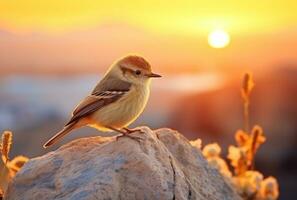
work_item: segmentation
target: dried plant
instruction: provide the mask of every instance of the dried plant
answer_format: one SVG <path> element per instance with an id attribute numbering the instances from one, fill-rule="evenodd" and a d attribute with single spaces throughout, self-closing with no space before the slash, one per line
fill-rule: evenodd
<path id="1" fill-rule="evenodd" d="M 244 106 L 243 110 L 244 114 L 244 130 L 238 130 L 235 134 L 235 140 L 237 145 L 230 145 L 228 149 L 228 153 L 227 157 L 234 171 L 229 170 L 228 166 L 225 160 L 220 156 L 221 150 L 220 146 L 216 143 L 205 145 L 202 151 L 203 154 L 211 166 L 215 167 L 236 189 L 239 195 L 246 200 L 276 200 L 279 195 L 279 189 L 277 180 L 273 177 L 263 178 L 263 175 L 259 172 L 254 170 L 255 160 L 255 156 L 259 148 L 266 140 L 263 130 L 259 125 L 255 125 L 251 131 L 249 127 L 249 112 L 250 94 L 254 86 L 254 84 L 251 74 L 246 73 L 244 77 L 241 92 Z M 192 146 L 197 147 L 197 142 L 191 142 Z M 201 144 L 202 142 L 199 138 L 199 149 L 201 149 Z"/>
<path id="2" fill-rule="evenodd" d="M 202 151 L 203 154 L 209 163 L 211 165 L 217 169 L 223 176 L 227 178 L 228 182 L 232 175 L 225 160 L 220 157 L 221 149 L 221 148 L 217 143 L 213 143 L 205 146 Z"/>
<path id="3" fill-rule="evenodd" d="M 9 169 L 4 162 L 3 159 L 0 159 L 0 200 L 5 191 L 8 185 L 8 184 L 12 177 L 10 173 Z"/>
<path id="4" fill-rule="evenodd" d="M 9 162 L 7 164 L 8 168 L 12 171 L 10 172 L 13 173 L 13 176 L 18 172 L 29 159 L 27 157 L 23 156 L 18 156 L 16 157 Z"/>
<path id="5" fill-rule="evenodd" d="M 228 155 L 227 157 L 230 161 L 231 166 L 234 168 L 234 174 L 236 175 L 240 175 L 247 171 L 249 167 L 251 164 L 250 160 L 247 157 L 247 151 L 249 150 L 244 147 L 242 148 L 235 147 L 237 146 L 230 145 L 228 149 Z"/>
<path id="6" fill-rule="evenodd" d="M 238 192 L 243 198 L 244 199 L 255 199 L 255 198 L 257 194 L 260 190 L 261 183 L 263 180 L 263 176 L 260 172 L 254 171 L 245 171 L 244 173 L 238 176 L 234 176 L 233 179 L 234 186 L 235 186 Z"/>
<path id="7" fill-rule="evenodd" d="M 9 155 L 10 150 L 12 143 L 12 133 L 8 131 L 4 131 L 0 144 L 1 157 L 0 162 L 0 199 L 2 198 L 7 188 L 8 184 L 12 179 L 15 175 L 28 160 L 28 158 L 23 156 L 18 156 L 13 159 L 10 162 Z"/>
<path id="8" fill-rule="evenodd" d="M 2 159 L 4 159 L 4 161 L 6 164 L 9 160 L 9 157 L 8 157 L 12 142 L 12 133 L 9 131 L 4 131 L 3 135 L 2 133 L 1 151 L 2 155 Z"/>
<path id="9" fill-rule="evenodd" d="M 273 200 L 278 198 L 279 194 L 279 188 L 277 180 L 273 177 L 268 177 L 262 181 L 260 186 L 260 190 L 257 195 L 257 199 L 262 200 Z"/>
<path id="10" fill-rule="evenodd" d="M 245 131 L 248 132 L 249 132 L 250 120 L 249 119 L 249 109 L 250 99 L 250 95 L 254 86 L 254 82 L 251 74 L 250 73 L 246 73 L 244 76 L 241 91 L 241 95 L 243 100 L 244 112 L 244 123 Z"/>
<path id="11" fill-rule="evenodd" d="M 201 149 L 202 145 L 202 140 L 198 138 L 198 139 L 191 141 L 190 142 L 191 145 L 199 149 Z"/>
<path id="12" fill-rule="evenodd" d="M 250 145 L 248 158 L 251 162 L 251 166 L 250 164 L 249 169 L 253 169 L 254 167 L 254 157 L 257 151 L 261 144 L 262 144 L 266 141 L 266 137 L 264 135 L 262 128 L 260 126 L 256 125 L 252 130 L 251 132 L 250 141 Z"/>

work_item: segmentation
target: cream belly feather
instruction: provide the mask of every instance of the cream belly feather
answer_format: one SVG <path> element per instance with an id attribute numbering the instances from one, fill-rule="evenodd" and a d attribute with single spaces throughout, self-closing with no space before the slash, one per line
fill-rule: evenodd
<path id="1" fill-rule="evenodd" d="M 101 131 L 112 131 L 106 127 L 111 127 L 119 129 L 126 127 L 136 120 L 143 111 L 147 103 L 149 95 L 150 90 L 149 89 L 149 84 L 146 85 L 132 86 L 130 91 L 117 101 L 97 111 L 90 116 L 90 121 L 88 125 Z M 146 87 L 144 89 L 140 87 Z"/>

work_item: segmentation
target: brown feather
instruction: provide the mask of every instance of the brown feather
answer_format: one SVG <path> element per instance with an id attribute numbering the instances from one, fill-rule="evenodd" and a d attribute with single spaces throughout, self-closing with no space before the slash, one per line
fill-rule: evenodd
<path id="1" fill-rule="evenodd" d="M 95 87 L 92 92 L 92 94 L 98 94 L 102 92 L 109 91 L 129 91 L 130 87 L 131 87 L 131 83 L 128 82 L 120 79 L 111 75 L 107 75 L 109 76 L 105 76 Z"/>
<path id="2" fill-rule="evenodd" d="M 151 67 L 149 63 L 143 58 L 139 56 L 131 55 L 129 56 L 127 56 L 123 58 L 123 59 L 119 61 L 119 65 L 124 64 L 131 64 L 129 65 L 138 66 L 136 67 L 141 68 L 145 70 L 151 71 Z"/>
<path id="3" fill-rule="evenodd" d="M 57 133 L 46 142 L 43 146 L 45 148 L 46 148 L 54 144 L 55 143 L 61 138 L 75 128 L 75 124 L 77 123 L 71 123 L 73 124 L 69 124 L 69 125 L 64 127 L 61 131 Z"/>
<path id="4" fill-rule="evenodd" d="M 69 122 L 64 126 L 66 126 L 79 120 L 80 119 L 89 115 L 103 107 L 116 101 L 124 94 L 126 93 L 122 92 L 118 92 L 120 93 L 115 93 L 108 96 L 99 96 L 91 95 L 87 97 L 79 104 L 75 110 L 74 109 L 73 115 Z"/>

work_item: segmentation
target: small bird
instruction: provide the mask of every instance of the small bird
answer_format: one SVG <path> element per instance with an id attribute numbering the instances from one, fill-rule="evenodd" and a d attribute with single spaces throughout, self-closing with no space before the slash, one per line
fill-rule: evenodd
<path id="1" fill-rule="evenodd" d="M 129 129 L 128 127 L 143 111 L 147 103 L 150 92 L 150 83 L 152 78 L 161 76 L 152 72 L 150 64 L 141 56 L 129 55 L 120 59 L 112 64 L 100 82 L 95 87 L 91 93 L 80 102 L 74 110 L 71 118 L 61 131 L 48 140 L 43 147 L 45 148 L 53 144 L 72 130 L 85 126 L 89 126 L 104 132 L 115 131 L 122 134 L 119 137 L 125 136 L 132 137 L 128 134 L 140 130 L 134 129 Z"/>

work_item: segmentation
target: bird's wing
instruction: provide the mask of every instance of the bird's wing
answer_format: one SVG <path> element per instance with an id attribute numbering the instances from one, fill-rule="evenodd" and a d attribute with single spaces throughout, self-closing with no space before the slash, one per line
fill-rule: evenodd
<path id="1" fill-rule="evenodd" d="M 75 109 L 72 114 L 73 115 L 69 122 L 64 126 L 66 126 L 74 122 L 76 122 L 83 117 L 84 117 L 98 110 L 107 105 L 116 101 L 122 96 L 128 92 L 129 90 L 124 91 L 120 91 L 112 90 L 114 91 L 94 92 L 88 96 L 80 103 L 78 105 Z"/>
<path id="2" fill-rule="evenodd" d="M 111 75 L 106 75 L 95 87 L 92 92 L 92 94 L 96 93 L 100 93 L 106 91 L 126 91 L 130 89 L 131 85 L 132 84 L 128 82 L 120 79 Z"/>

